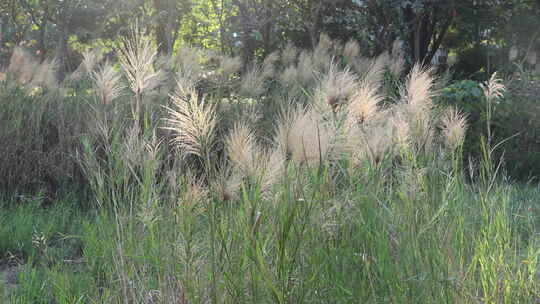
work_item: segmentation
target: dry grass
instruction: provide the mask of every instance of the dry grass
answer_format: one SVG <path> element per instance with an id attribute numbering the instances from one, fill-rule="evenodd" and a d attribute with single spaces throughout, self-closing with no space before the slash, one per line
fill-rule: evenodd
<path id="1" fill-rule="evenodd" d="M 242 96 L 251 97 L 258 97 L 265 92 L 265 78 L 262 72 L 262 67 L 258 65 L 253 65 L 245 74 L 242 79 L 242 83 L 241 83 L 239 91 Z"/>
<path id="2" fill-rule="evenodd" d="M 111 104 L 113 100 L 122 95 L 122 92 L 125 88 L 121 81 L 121 76 L 110 63 L 106 62 L 98 71 L 92 71 L 92 78 L 94 82 L 94 89 L 99 101 L 105 105 Z"/>
<path id="3" fill-rule="evenodd" d="M 342 56 L 349 62 L 353 62 L 356 58 L 360 56 L 360 48 L 358 42 L 354 40 L 349 40 L 345 45 L 343 49 Z"/>
<path id="4" fill-rule="evenodd" d="M 167 107 L 168 117 L 164 128 L 173 132 L 174 136 L 172 142 L 188 155 L 191 154 L 204 158 L 208 158 L 215 145 L 215 130 L 217 122 L 216 113 L 216 106 L 205 103 L 204 98 L 200 99 L 196 91 L 192 91 L 186 96 L 175 95 L 171 96 L 173 103 L 171 107 Z"/>
<path id="5" fill-rule="evenodd" d="M 263 157 L 263 153 L 256 140 L 254 132 L 243 122 L 238 122 L 234 127 L 230 134 L 225 140 L 225 145 L 226 153 L 233 167 L 245 176 L 255 179 L 259 174 L 262 168 Z"/>
<path id="6" fill-rule="evenodd" d="M 289 66 L 295 64 L 296 62 L 299 51 L 290 41 L 282 51 L 281 54 L 281 61 L 284 66 Z"/>
<path id="7" fill-rule="evenodd" d="M 204 69 L 201 63 L 201 55 L 202 51 L 192 47 L 184 46 L 178 50 L 175 60 L 175 62 L 177 73 L 176 75 L 177 79 L 184 79 L 189 82 L 196 86 L 201 79 L 204 73 Z"/>
<path id="8" fill-rule="evenodd" d="M 329 106 L 333 110 L 349 102 L 350 98 L 354 95 L 357 90 L 358 85 L 356 76 L 347 69 L 343 70 L 339 69 L 336 63 L 332 62 L 327 73 L 321 81 L 317 94 L 323 103 L 323 109 L 325 109 Z"/>
<path id="9" fill-rule="evenodd" d="M 90 220 L 79 233 L 83 234 L 85 262 L 74 272 L 97 286 L 82 286 L 73 298 L 91 302 L 209 302 L 212 296 L 225 302 L 347 302 L 354 298 L 365 301 L 407 303 L 412 297 L 429 302 L 488 302 L 504 292 L 509 299 L 517 289 L 522 299 L 528 299 L 536 275 L 534 243 L 522 245 L 505 241 L 513 238 L 514 228 L 507 225 L 512 217 L 503 201 L 508 195 L 505 187 L 483 195 L 469 190 L 475 186 L 462 180 L 461 172 L 448 170 L 446 152 L 458 153 L 466 130 L 466 118 L 453 108 L 441 113 L 434 103 L 437 79 L 426 69 L 416 66 L 401 88 L 399 101 L 382 103 L 387 91 L 382 75 L 387 71 L 398 73 L 400 68 L 391 66 L 395 53 L 374 59 L 361 58 L 353 42 L 340 46 L 323 38 L 316 50 L 298 53 L 292 47 L 280 56 L 274 55 L 239 78 L 234 76 L 239 67 L 237 59 L 220 57 L 206 61 L 187 50 L 182 58 L 160 58 L 159 67 L 178 76 L 178 87 L 164 113 L 141 107 L 146 120 L 132 126 L 127 110 L 102 121 L 98 116 L 81 130 L 85 135 L 85 176 L 98 207 L 113 207 L 96 226 Z M 148 44 L 126 41 L 123 67 L 130 81 L 131 93 L 145 103 L 157 77 L 155 69 L 134 63 L 140 58 L 147 63 L 156 60 Z M 100 69 L 93 69 L 94 91 L 85 90 L 79 94 L 95 94 L 101 104 L 115 104 L 114 110 L 128 109 L 130 98 L 117 98 L 121 91 L 121 78 L 111 65 L 106 64 Z M 28 147 L 43 147 L 43 133 L 26 132 L 26 117 L 22 114 L 16 128 L 5 128 L 8 140 L 6 155 L 16 155 Z M 56 266 L 45 273 L 57 275 L 43 282 L 37 277 L 33 295 L 56 297 L 71 292 L 71 286 L 58 286 L 68 278 Z M 90 117 L 88 103 L 63 102 L 51 109 L 37 108 L 31 99 L 28 108 L 55 123 L 71 118 L 63 107 L 77 103 L 84 118 Z M 243 81 L 251 78 L 244 90 L 261 95 L 259 100 L 245 98 L 237 93 Z M 486 95 L 495 98 L 503 93 L 495 79 L 486 86 Z M 164 115 L 166 134 L 158 132 L 156 115 Z M 343 272 L 343 265 L 361 265 L 362 272 Z M 274 124 L 276 129 L 272 141 L 258 135 L 271 133 L 268 126 Z M 15 147 L 18 140 L 34 136 L 37 140 Z M 285 108 L 279 117 L 267 105 Z M 168 137 L 180 153 L 161 142 Z M 352 62 L 339 62 L 330 58 L 342 55 Z M 514 288 L 516 270 L 523 285 Z M 14 161 L 10 168 L 14 172 L 23 166 Z M 448 288 L 458 277 L 458 290 Z M 213 86 L 223 76 L 223 88 Z M 344 288 L 333 291 L 337 281 Z M 221 119 L 237 110 L 237 116 Z M 58 130 L 68 130 L 71 125 L 66 124 Z M 501 275 L 501 264 L 509 270 Z M 22 157 L 9 160 L 33 161 Z M 36 171 L 51 167 L 31 167 Z M 13 103 L 12 109 L 19 110 L 19 104 Z M 319 108 L 322 99 L 327 108 Z"/>
<path id="10" fill-rule="evenodd" d="M 266 194 L 279 179 L 285 168 L 286 160 L 282 149 L 278 146 L 268 149 L 264 149 L 256 140 L 254 132 L 244 123 L 237 123 L 225 141 L 226 143 L 226 152 L 234 171 L 239 173 L 240 176 L 246 177 L 251 181 L 260 184 L 262 193 Z"/>
<path id="11" fill-rule="evenodd" d="M 445 146 L 451 151 L 455 151 L 459 147 L 461 147 L 464 141 L 467 128 L 467 120 L 465 115 L 455 108 L 452 107 L 446 110 L 443 115 L 440 121 L 441 125 L 442 133 L 444 140 Z"/>
<path id="12" fill-rule="evenodd" d="M 386 159 L 391 159 L 395 152 L 396 144 L 394 130 L 389 111 L 377 112 L 377 114 L 369 123 L 362 125 L 357 124 L 349 128 L 347 134 L 346 148 L 350 157 L 351 164 L 355 167 L 363 167 L 367 165 L 372 165 L 376 166 Z"/>
<path id="13" fill-rule="evenodd" d="M 233 169 L 228 163 L 222 162 L 219 167 L 217 174 L 210 182 L 210 186 L 211 190 L 216 197 L 225 202 L 232 201 L 237 199 L 238 192 L 242 185 L 244 176 L 238 171 Z"/>
<path id="14" fill-rule="evenodd" d="M 58 89 L 59 84 L 56 75 L 57 63 L 54 59 L 41 62 L 27 51 L 21 47 L 16 47 L 13 52 L 10 61 L 6 74 L 10 75 L 31 92 L 36 88 Z"/>
<path id="15" fill-rule="evenodd" d="M 266 88 L 265 82 L 276 74 L 275 65 L 279 58 L 279 54 L 275 52 L 267 56 L 264 61 L 260 64 L 253 63 L 252 65 L 245 74 L 242 78 L 239 91 L 243 96 L 255 98 L 261 96 L 265 92 Z"/>
<path id="16" fill-rule="evenodd" d="M 393 45 L 392 50 L 390 61 L 389 70 L 395 77 L 399 78 L 401 75 L 405 66 L 405 58 L 402 49 L 401 45 L 402 43 L 398 40 L 396 40 Z"/>
<path id="17" fill-rule="evenodd" d="M 363 82 L 348 105 L 347 110 L 347 126 L 350 127 L 357 124 L 363 124 L 368 122 L 374 118 L 377 114 L 379 110 L 379 104 L 382 100 L 383 97 L 378 93 L 378 88 L 368 82 Z"/>
<path id="18" fill-rule="evenodd" d="M 435 85 L 435 81 L 432 68 L 423 68 L 417 64 L 413 68 L 407 78 L 405 86 L 401 88 L 401 94 L 402 102 L 396 107 L 396 111 L 405 118 L 408 124 L 410 132 L 410 137 L 413 141 L 415 152 L 422 153 L 432 148 L 435 134 L 434 110 L 433 98 L 436 96 Z"/>
<path id="19" fill-rule="evenodd" d="M 229 79 L 231 75 L 233 75 L 237 73 L 241 70 L 242 66 L 242 60 L 240 56 L 233 57 L 223 56 L 222 57 L 220 61 L 219 71 L 221 72 L 221 77 L 224 81 Z"/>
<path id="20" fill-rule="evenodd" d="M 157 55 L 157 51 L 153 46 L 150 37 L 142 35 L 137 25 L 132 30 L 131 36 L 123 40 L 123 46 L 117 49 L 118 57 L 120 63 L 129 81 L 129 86 L 134 94 L 138 96 L 156 87 L 162 80 L 159 71 L 155 71 L 153 65 Z"/>
<path id="21" fill-rule="evenodd" d="M 298 70 L 298 80 L 301 85 L 306 85 L 314 81 L 315 77 L 315 66 L 313 60 L 313 55 L 308 52 L 304 51 L 299 56 L 297 68 Z"/>
<path id="22" fill-rule="evenodd" d="M 337 139 L 339 138 L 337 131 L 333 126 L 324 123 L 321 115 L 313 109 L 305 109 L 298 107 L 283 115 L 278 124 L 276 138 L 279 147 L 297 164 L 306 164 L 310 166 L 316 166 L 321 164 L 334 157 L 338 149 Z"/>

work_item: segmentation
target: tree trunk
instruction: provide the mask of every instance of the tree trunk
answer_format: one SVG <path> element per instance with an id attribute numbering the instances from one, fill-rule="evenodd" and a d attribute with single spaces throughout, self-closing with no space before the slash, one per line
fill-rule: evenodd
<path id="1" fill-rule="evenodd" d="M 411 57 L 413 62 L 419 62 L 423 63 L 428 51 L 431 38 L 431 34 L 429 28 L 429 17 L 427 14 L 417 15 L 413 10 L 411 6 L 407 6 L 409 7 L 404 8 L 404 14 L 406 23 L 410 28 L 408 36 L 408 42 L 410 47 Z"/>
<path id="2" fill-rule="evenodd" d="M 6 28 L 7 21 L 4 19 L 7 19 L 3 16 L 1 16 L 0 19 L 0 46 L 4 47 L 2 46 L 6 45 L 4 43 L 4 28 Z"/>
<path id="3" fill-rule="evenodd" d="M 45 59 L 46 53 L 45 37 L 46 35 L 47 22 L 44 20 L 39 28 L 39 34 L 37 44 L 37 49 L 39 56 L 40 61 L 42 61 Z"/>
<path id="4" fill-rule="evenodd" d="M 165 55 L 170 53 L 170 39 L 168 39 L 167 30 L 167 21 L 169 20 L 169 16 L 172 12 L 166 11 L 163 4 L 163 0 L 153 0 L 154 10 L 155 10 L 154 14 L 157 23 L 155 33 L 155 37 L 158 47 L 158 53 L 161 55 Z M 167 14 L 167 16 L 162 16 L 162 14 Z"/>
<path id="5" fill-rule="evenodd" d="M 57 61 L 58 70 L 57 71 L 57 76 L 59 81 L 63 81 L 64 78 L 68 69 L 67 64 L 68 42 L 68 29 L 63 25 L 60 31 L 60 35 L 58 39 L 57 46 L 55 53 L 55 58 Z"/>
<path id="6" fill-rule="evenodd" d="M 250 23 L 249 15 L 250 13 L 247 7 L 241 2 L 237 1 L 236 3 L 239 9 L 239 14 L 240 22 L 242 26 L 242 30 L 243 32 L 241 37 L 242 43 L 242 59 L 245 67 L 247 67 L 249 62 L 251 62 L 253 58 L 255 50 L 255 45 L 252 38 L 250 37 L 253 33 L 253 29 Z"/>
<path id="7" fill-rule="evenodd" d="M 405 23 L 411 28 L 407 36 L 408 37 L 407 41 L 410 47 L 410 57 L 414 63 L 430 64 L 435 54 L 440 47 L 445 36 L 452 22 L 453 17 L 448 17 L 443 25 L 439 25 L 438 35 L 436 35 L 437 26 L 443 21 L 441 20 L 436 20 L 438 17 L 435 10 L 430 11 L 426 11 L 420 14 L 416 14 L 413 10 L 411 6 L 407 6 L 404 10 Z"/>

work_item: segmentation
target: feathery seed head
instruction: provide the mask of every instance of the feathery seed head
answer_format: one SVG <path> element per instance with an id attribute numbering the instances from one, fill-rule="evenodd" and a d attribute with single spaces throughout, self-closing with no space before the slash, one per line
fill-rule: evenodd
<path id="1" fill-rule="evenodd" d="M 264 84 L 265 76 L 260 65 L 254 65 L 251 69 L 246 72 L 242 79 L 242 82 L 240 86 L 240 93 L 245 96 L 250 97 L 257 97 L 264 93 L 265 88 Z"/>
<path id="2" fill-rule="evenodd" d="M 451 107 L 445 111 L 440 121 L 442 129 L 442 134 L 444 138 L 444 142 L 446 147 L 451 151 L 453 151 L 457 148 L 462 145 L 465 138 L 467 127 L 467 120 L 465 115 L 455 108 Z"/>
<path id="3" fill-rule="evenodd" d="M 389 153 L 393 153 L 394 144 L 392 130 L 388 120 L 376 119 L 378 120 L 366 126 L 362 126 L 358 125 L 354 126 L 348 130 L 347 135 L 346 148 L 351 157 L 352 163 L 355 167 L 362 166 L 367 161 L 373 165 L 380 163 Z"/>
<path id="4" fill-rule="evenodd" d="M 316 47 L 315 53 L 316 52 L 327 53 L 332 49 L 333 43 L 331 39 L 327 34 L 323 33 L 321 33 L 318 44 Z"/>
<path id="5" fill-rule="evenodd" d="M 162 79 L 160 75 L 159 71 L 154 71 L 153 64 L 157 54 L 157 50 L 152 46 L 152 42 L 150 38 L 142 34 L 137 24 L 132 29 L 130 37 L 126 39 L 123 39 L 121 47 L 117 49 L 119 61 L 129 81 L 129 85 L 134 94 L 138 95 L 142 94 L 144 90 L 150 90 L 156 87 Z"/>
<path id="6" fill-rule="evenodd" d="M 193 91 L 189 95 L 183 96 L 175 95 L 171 96 L 173 104 L 172 107 L 166 107 L 169 116 L 166 120 L 167 126 L 163 128 L 173 131 L 174 136 L 172 142 L 184 150 L 187 155 L 191 154 L 201 157 L 208 157 L 210 152 L 213 150 L 215 143 L 215 136 L 214 132 L 217 122 L 216 115 L 216 107 L 205 103 L 204 99 L 200 100 L 197 93 Z"/>
<path id="7" fill-rule="evenodd" d="M 406 151 L 410 148 L 411 138 L 411 134 L 409 124 L 406 119 L 401 112 L 394 112 L 394 114 L 391 118 L 391 122 L 393 127 L 395 141 L 398 146 L 402 151 Z"/>
<path id="8" fill-rule="evenodd" d="M 435 84 L 435 80 L 433 76 L 433 68 L 424 68 L 419 64 L 415 64 L 407 79 L 406 86 L 402 91 L 402 96 L 408 104 L 420 111 L 428 110 L 432 108 L 432 99 L 435 95 L 434 90 Z"/>
<path id="9" fill-rule="evenodd" d="M 21 47 L 16 47 L 10 59 L 10 63 L 7 70 L 7 74 L 14 74 L 19 83 L 26 86 L 31 90 L 36 87 L 57 88 L 58 86 L 58 82 L 56 76 L 57 63 L 56 60 L 46 60 L 41 63 L 25 50 Z"/>
<path id="10" fill-rule="evenodd" d="M 362 81 L 366 82 L 369 86 L 379 87 L 383 81 L 384 73 L 389 61 L 389 57 L 387 53 L 384 53 L 373 59 L 366 58 L 362 57 L 357 57 L 353 62 L 353 67 L 360 76 Z"/>
<path id="11" fill-rule="evenodd" d="M 37 87 L 42 86 L 40 87 L 53 88 L 58 88 L 58 81 L 56 77 L 57 66 L 57 62 L 54 58 L 53 60 L 46 60 L 41 63 L 37 67 L 30 83 L 30 88 Z"/>
<path id="12" fill-rule="evenodd" d="M 284 85 L 288 87 L 294 86 L 297 83 L 298 79 L 298 70 L 294 65 L 293 67 L 292 65 L 285 68 L 279 77 L 280 82 Z"/>
<path id="13" fill-rule="evenodd" d="M 498 78 L 497 73 L 493 73 L 489 80 L 485 83 L 481 84 L 484 94 L 488 100 L 493 100 L 501 98 L 506 90 L 506 89 L 502 81 L 502 79 Z"/>
<path id="14" fill-rule="evenodd" d="M 339 106 L 346 103 L 349 99 L 353 95 L 357 88 L 357 77 L 347 69 L 340 71 L 336 63 L 332 62 L 328 71 L 328 72 L 322 80 L 318 89 L 319 95 L 331 108 L 335 109 Z"/>
<path id="15" fill-rule="evenodd" d="M 360 56 L 360 48 L 358 42 L 355 40 L 349 40 L 344 46 L 342 54 L 348 62 L 352 62 L 354 58 Z"/>
<path id="16" fill-rule="evenodd" d="M 395 106 L 395 110 L 400 113 L 407 123 L 409 127 L 410 136 L 412 147 L 416 153 L 424 153 L 430 150 L 433 146 L 434 131 L 435 127 L 433 119 L 433 105 L 432 98 L 436 95 L 434 91 L 435 81 L 432 68 L 422 68 L 420 64 L 416 64 L 411 71 L 408 77 L 405 87 L 401 89 L 401 95 L 404 102 Z"/>
<path id="17" fill-rule="evenodd" d="M 228 157 L 232 164 L 233 168 L 237 169 L 245 176 L 252 178 L 256 177 L 260 168 L 258 168 L 259 148 L 255 140 L 254 132 L 244 123 L 240 122 L 235 125 L 231 133 L 225 140 L 226 152 Z"/>
<path id="18" fill-rule="evenodd" d="M 336 147 L 334 142 L 337 138 L 337 132 L 331 126 L 324 124 L 320 115 L 312 109 L 294 111 L 291 118 L 291 124 L 288 130 L 286 146 L 290 153 L 292 160 L 298 164 L 318 165 L 330 158 Z M 277 136 L 283 136 L 282 133 Z"/>
<path id="19" fill-rule="evenodd" d="M 81 63 L 75 71 L 69 76 L 69 80 L 76 81 L 80 80 L 84 75 L 91 74 L 94 70 L 95 66 L 98 64 L 101 59 L 101 53 L 96 49 L 91 50 L 82 53 L 83 59 Z"/>
<path id="20" fill-rule="evenodd" d="M 282 151 L 281 147 L 277 147 L 269 151 L 266 151 L 263 158 L 264 160 L 264 170 L 261 179 L 261 189 L 263 194 L 267 194 L 273 185 L 277 183 L 282 175 L 286 168 L 286 155 Z"/>
<path id="21" fill-rule="evenodd" d="M 36 59 L 31 56 L 28 52 L 21 47 L 15 47 L 11 56 L 9 65 L 7 71 L 8 74 L 15 74 L 20 84 L 26 84 L 30 82 L 35 71 L 37 65 L 39 65 Z"/>
<path id="22" fill-rule="evenodd" d="M 92 73 L 92 72 L 97 64 L 101 61 L 102 56 L 102 52 L 101 51 L 97 49 L 92 49 L 94 50 L 84 52 L 82 55 L 83 59 L 80 66 L 84 67 L 86 73 Z"/>
<path id="23" fill-rule="evenodd" d="M 284 65 L 287 66 L 293 65 L 295 63 L 298 53 L 298 49 L 290 42 L 288 42 L 284 50 L 282 51 L 281 56 L 281 60 Z"/>
<path id="24" fill-rule="evenodd" d="M 347 128 L 359 123 L 361 124 L 365 123 L 369 121 L 375 117 L 379 110 L 379 104 L 382 100 L 382 96 L 379 95 L 376 87 L 365 82 L 363 83 L 353 97 L 352 102 L 348 104 L 347 109 Z"/>
<path id="25" fill-rule="evenodd" d="M 262 76 L 267 79 L 272 77 L 273 75 L 274 77 L 276 63 L 279 59 L 279 54 L 278 52 L 274 52 L 270 54 L 264 59 L 261 69 L 262 73 Z"/>
<path id="26" fill-rule="evenodd" d="M 111 64 L 107 62 L 97 71 L 92 71 L 92 78 L 94 82 L 94 89 L 98 98 L 102 104 L 109 104 L 116 98 L 120 96 L 124 87 L 121 83 L 121 76 L 114 68 Z"/>
<path id="27" fill-rule="evenodd" d="M 201 202 L 208 197 L 209 191 L 205 185 L 203 180 L 194 176 L 190 173 L 186 173 L 186 190 L 182 196 L 182 204 L 189 205 L 194 205 Z"/>
<path id="28" fill-rule="evenodd" d="M 211 187 L 217 194 L 220 199 L 224 202 L 230 201 L 235 199 L 243 181 L 243 176 L 239 172 L 234 170 L 230 167 L 223 163 L 222 163 L 218 171 L 216 180 L 211 182 Z"/>
<path id="29" fill-rule="evenodd" d="M 237 56 L 235 57 L 223 57 L 220 62 L 220 70 L 224 79 L 228 79 L 231 75 L 238 72 L 242 67 L 242 62 L 241 57 Z"/>
<path id="30" fill-rule="evenodd" d="M 190 47 L 183 47 L 178 51 L 177 58 L 177 78 L 186 78 L 195 84 L 199 82 L 202 76 L 203 72 L 203 68 L 201 64 L 201 57 L 200 52 L 198 49 Z"/>
<path id="31" fill-rule="evenodd" d="M 309 52 L 305 51 L 300 53 L 298 62 L 297 66 L 298 74 L 297 72 L 299 84 L 305 85 L 310 84 L 315 78 L 315 72 L 314 74 L 315 67 L 312 56 Z"/>
<path id="32" fill-rule="evenodd" d="M 226 149 L 228 157 L 231 161 L 233 170 L 255 182 L 260 183 L 262 192 L 267 193 L 270 189 L 278 180 L 285 167 L 285 155 L 279 147 L 274 149 L 265 151 L 257 144 L 254 133 L 243 123 L 238 123 L 234 128 L 232 132 L 226 139 Z"/>
<path id="33" fill-rule="evenodd" d="M 390 57 L 389 70 L 394 76 L 399 77 L 401 74 L 405 65 L 405 61 L 404 56 L 402 49 L 402 43 L 400 40 L 396 40 L 393 44 L 391 56 Z"/>

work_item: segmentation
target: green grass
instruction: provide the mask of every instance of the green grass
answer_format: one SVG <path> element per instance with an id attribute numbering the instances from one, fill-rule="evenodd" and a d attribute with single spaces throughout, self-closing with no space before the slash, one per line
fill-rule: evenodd
<path id="1" fill-rule="evenodd" d="M 292 178 L 283 183 L 277 196 L 270 200 L 261 198 L 256 188 L 245 187 L 238 202 L 224 203 L 211 199 L 195 204 L 155 205 L 145 214 L 112 213 L 104 212 L 94 216 L 80 214 L 74 204 L 59 204 L 48 209 L 28 205 L 2 210 L 2 252 L 16 254 L 23 265 L 18 277 L 20 283 L 11 296 L 11 303 L 123 303 L 128 299 L 141 304 L 153 297 L 160 303 L 203 303 L 214 298 L 226 303 L 534 303 L 538 298 L 538 218 L 534 216 L 539 193 L 536 187 L 498 184 L 488 193 L 465 183 L 457 176 L 428 176 L 421 195 L 412 195 L 397 182 L 391 189 L 386 182 L 358 183 L 360 177 L 351 177 L 334 193 L 327 192 L 326 177 L 318 172 L 309 172 L 301 179 Z M 301 193 L 301 201 L 294 196 L 293 188 Z"/>

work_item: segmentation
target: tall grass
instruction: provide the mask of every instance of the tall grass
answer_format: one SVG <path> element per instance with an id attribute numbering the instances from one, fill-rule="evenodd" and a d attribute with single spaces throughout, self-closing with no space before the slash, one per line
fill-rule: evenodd
<path id="1" fill-rule="evenodd" d="M 36 242 L 19 247 L 22 252 L 18 287 L 8 295 L 11 303 L 471 303 L 533 303 L 539 298 L 537 220 L 531 213 L 539 193 L 506 183 L 489 155 L 493 149 L 488 139 L 484 156 L 472 179 L 465 178 L 461 154 L 467 119 L 455 109 L 445 109 L 435 104 L 437 81 L 431 69 L 415 66 L 390 99 L 385 75 L 402 71 L 388 54 L 375 59 L 361 58 L 353 42 L 343 47 L 325 38 L 316 49 L 299 52 L 291 46 L 260 64 L 254 64 L 241 76 L 235 59 L 219 57 L 220 62 L 204 61 L 195 50 L 181 50 L 192 62 L 155 57 L 155 51 L 145 38 L 135 36 L 120 49 L 121 67 L 101 62 L 81 76 L 86 86 L 63 83 L 57 100 L 59 117 L 80 126 L 76 139 L 64 151 L 82 172 L 93 210 L 68 236 L 80 240 L 81 252 L 75 265 L 47 255 L 55 235 L 41 233 L 45 228 L 35 224 Z M 34 126 L 35 103 L 47 101 L 45 92 L 34 95 L 15 88 L 11 82 L 2 84 L 18 93 L 17 100 L 33 100 L 9 120 L 20 124 L 19 133 L 42 129 L 22 124 L 29 116 Z M 39 140 L 46 146 L 52 144 L 36 132 L 24 138 L 10 135 L 14 146 L 22 147 Z M 0 216 L 2 227 L 26 227 L 30 226 L 19 217 Z M 149 86 L 145 81 L 162 75 L 176 75 L 176 89 L 164 80 Z M 52 113 L 40 111 L 35 116 L 62 126 Z M 61 210 L 52 209 L 52 215 L 15 208 L 39 217 L 62 216 Z M 1 255 L 12 251 L 16 243 L 4 242 Z M 66 115 L 72 107 L 83 114 L 74 119 Z M 487 94 L 497 95 L 498 87 L 487 85 Z M 17 173 L 7 162 L 1 169 Z M 31 174 L 35 164 L 18 173 Z M 131 92 L 123 89 L 126 79 Z"/>

